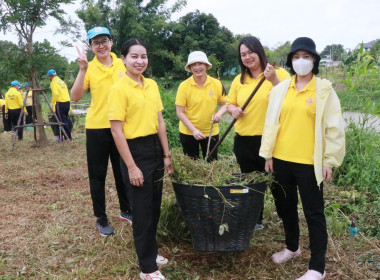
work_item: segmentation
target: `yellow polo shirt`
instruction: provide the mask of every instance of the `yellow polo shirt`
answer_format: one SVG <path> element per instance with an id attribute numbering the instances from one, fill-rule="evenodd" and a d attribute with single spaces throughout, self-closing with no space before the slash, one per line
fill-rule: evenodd
<path id="1" fill-rule="evenodd" d="M 242 136 L 255 136 L 262 135 L 265 121 L 266 112 L 269 101 L 269 93 L 273 87 L 271 81 L 265 80 L 245 109 L 246 114 L 239 118 L 235 123 L 234 127 L 236 133 Z M 255 79 L 246 74 L 244 84 L 239 83 L 241 75 L 238 75 L 233 81 L 228 95 L 227 106 L 231 104 L 240 107 L 242 107 L 263 76 L 263 72 Z M 281 82 L 282 81 L 290 77 L 289 73 L 282 68 L 276 68 L 276 73 Z"/>
<path id="2" fill-rule="evenodd" d="M 110 54 L 113 59 L 112 65 L 108 67 L 104 66 L 96 57 L 90 62 L 85 76 L 83 88 L 85 90 L 90 89 L 91 95 L 91 104 L 86 116 L 86 122 L 85 127 L 88 129 L 93 129 L 110 128 L 110 124 L 108 118 L 108 112 L 107 103 L 109 90 L 113 84 L 125 75 L 126 69 L 123 63 L 112 51 Z"/>
<path id="3" fill-rule="evenodd" d="M 17 109 L 21 109 L 23 105 L 22 95 L 21 94 L 16 88 L 12 87 L 7 91 L 7 92 L 5 95 L 5 113 L 7 114 L 9 109 L 12 110 Z M 26 110 L 24 107 L 24 111 L 26 112 Z"/>
<path id="4" fill-rule="evenodd" d="M 58 76 L 54 76 L 54 77 L 51 81 L 50 85 L 52 93 L 52 98 L 51 105 L 55 111 L 55 106 L 57 102 L 68 102 L 70 101 L 70 97 L 67 86 L 64 81 L 61 80 Z"/>
<path id="5" fill-rule="evenodd" d="M 283 160 L 293 162 L 305 164 L 314 164 L 313 160 L 315 135 L 316 98 L 316 82 L 314 74 L 312 80 L 307 84 L 305 88 L 298 92 L 298 91 L 295 85 L 295 76 L 293 77 L 283 102 L 279 119 L 280 127 L 278 133 L 276 142 L 273 153 L 273 157 Z"/>
<path id="6" fill-rule="evenodd" d="M 22 92 L 23 101 L 24 99 L 26 94 L 28 94 L 28 96 L 26 102 L 26 106 L 32 106 L 33 104 L 32 96 L 32 92 L 31 90 L 27 92 L 23 91 Z"/>
<path id="7" fill-rule="evenodd" d="M 132 139 L 159 133 L 158 132 L 158 112 L 162 111 L 163 107 L 158 86 L 154 80 L 142 77 L 144 86 L 142 86 L 125 74 L 123 77 L 112 86 L 109 92 L 108 105 L 108 120 L 114 120 L 123 121 L 123 132 L 126 139 Z"/>
<path id="8" fill-rule="evenodd" d="M 207 79 L 202 89 L 196 83 L 193 76 L 182 82 L 178 88 L 175 103 L 176 105 L 185 107 L 185 114 L 193 125 L 205 135 L 209 135 L 212 123 L 212 116 L 217 110 L 217 105 L 218 103 L 226 102 L 227 97 L 222 95 L 223 87 L 220 81 L 207 75 Z M 179 129 L 181 133 L 189 135 L 193 134 L 180 120 Z M 212 135 L 216 135 L 219 134 L 219 128 L 217 122 L 213 126 Z"/>
<path id="9" fill-rule="evenodd" d="M 4 107 L 5 103 L 5 100 L 4 99 L 0 99 L 0 107 L 1 109 L 3 105 Z"/>

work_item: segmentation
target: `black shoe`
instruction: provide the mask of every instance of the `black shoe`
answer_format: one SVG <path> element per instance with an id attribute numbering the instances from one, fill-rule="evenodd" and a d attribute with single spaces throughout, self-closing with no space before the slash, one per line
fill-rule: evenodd
<path id="1" fill-rule="evenodd" d="M 109 225 L 108 220 L 107 218 L 98 218 L 96 224 L 96 226 L 101 236 L 102 236 L 106 237 L 115 233 L 114 229 Z"/>

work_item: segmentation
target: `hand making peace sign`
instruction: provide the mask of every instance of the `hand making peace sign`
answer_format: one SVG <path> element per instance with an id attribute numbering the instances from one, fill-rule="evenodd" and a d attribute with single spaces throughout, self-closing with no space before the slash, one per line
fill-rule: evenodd
<path id="1" fill-rule="evenodd" d="M 82 52 L 80 49 L 78 45 L 76 45 L 76 49 L 78 53 L 78 64 L 80 68 L 80 70 L 86 70 L 88 66 L 88 62 L 87 58 L 84 44 L 82 44 Z"/>

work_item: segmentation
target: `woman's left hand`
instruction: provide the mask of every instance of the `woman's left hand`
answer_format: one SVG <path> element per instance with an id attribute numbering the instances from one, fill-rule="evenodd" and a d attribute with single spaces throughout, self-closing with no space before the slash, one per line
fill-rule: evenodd
<path id="1" fill-rule="evenodd" d="M 277 75 L 274 67 L 268 63 L 264 71 L 264 77 L 273 84 L 273 86 L 278 84 L 280 81 Z"/>
<path id="2" fill-rule="evenodd" d="M 323 180 L 326 181 L 330 181 L 332 176 L 332 168 L 328 166 L 323 166 L 322 168 Z"/>
<path id="3" fill-rule="evenodd" d="M 174 171 L 173 166 L 171 164 L 171 159 L 169 158 L 164 158 L 164 164 L 166 169 L 168 173 L 168 174 L 172 174 Z"/>

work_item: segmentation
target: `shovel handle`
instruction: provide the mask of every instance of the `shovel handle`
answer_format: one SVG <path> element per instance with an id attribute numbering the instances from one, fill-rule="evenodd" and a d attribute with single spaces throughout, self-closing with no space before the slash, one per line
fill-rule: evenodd
<path id="1" fill-rule="evenodd" d="M 211 151 L 206 158 L 206 161 L 214 154 L 222 142 L 228 134 L 234 125 L 234 124 L 237 120 L 238 119 L 233 119 L 233 120 L 230 124 L 227 129 Z M 258 90 L 261 86 L 265 80 L 265 77 L 263 76 L 250 95 L 245 102 L 241 108 L 243 112 L 247 106 Z"/>

